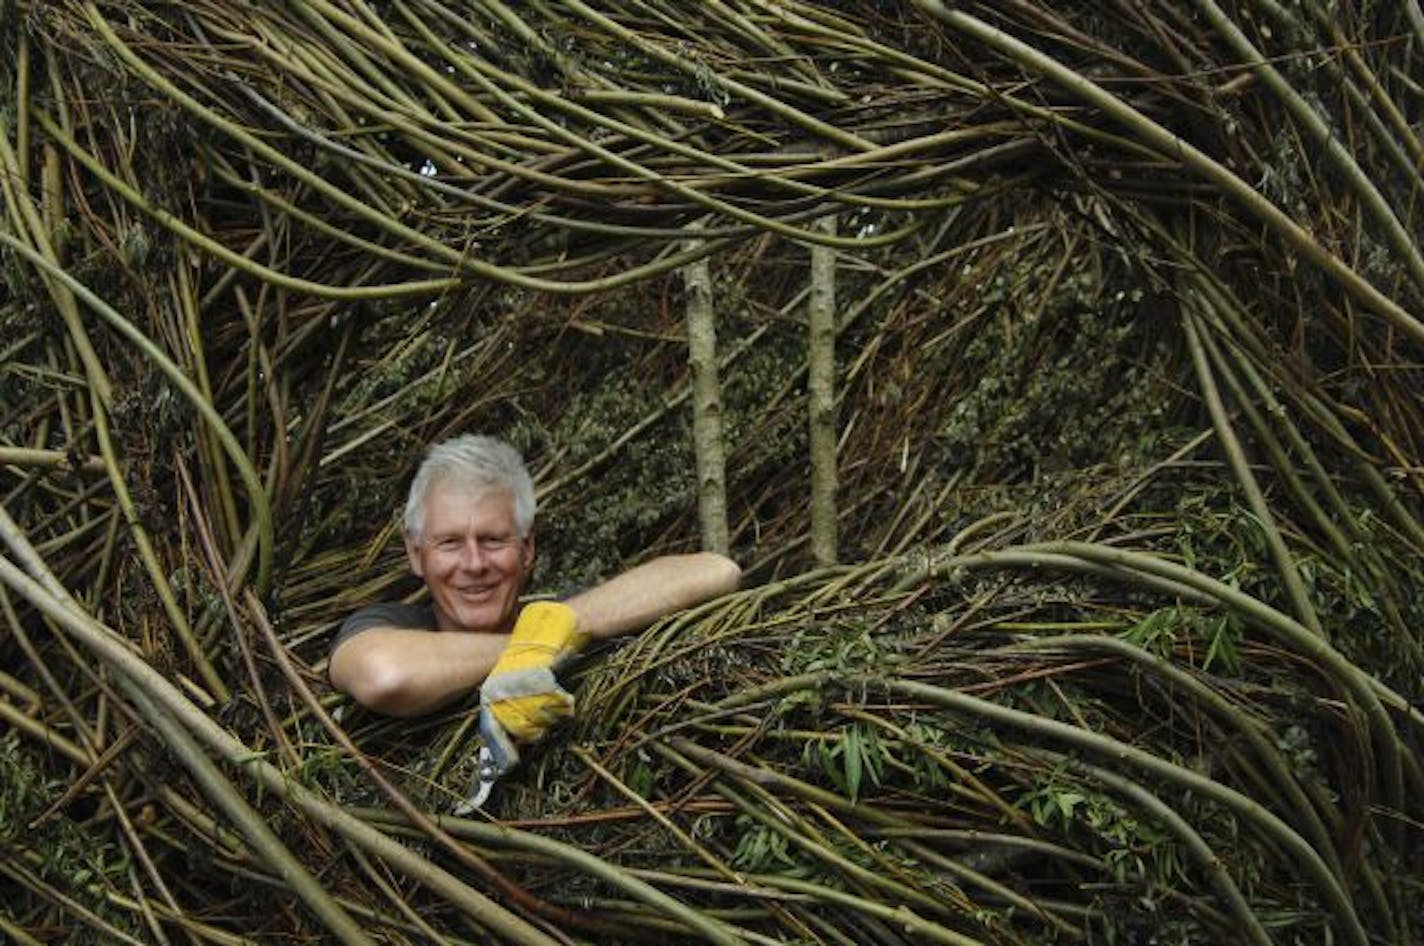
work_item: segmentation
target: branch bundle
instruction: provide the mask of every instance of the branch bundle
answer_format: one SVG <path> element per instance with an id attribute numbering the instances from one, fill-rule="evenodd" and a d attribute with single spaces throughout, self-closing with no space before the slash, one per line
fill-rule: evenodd
<path id="1" fill-rule="evenodd" d="M 920 3 L 586 2 L 22 3 L 0 3 L 0 489 L 5 513 L 0 571 L 0 930 L 24 943 L 78 927 L 100 942 L 291 938 L 546 941 L 1058 942 L 1151 934 L 1180 941 L 1406 941 L 1418 935 L 1421 647 L 1424 454 L 1418 5 Z M 685 547 L 698 534 L 682 273 L 706 262 L 716 308 L 730 545 L 752 588 L 590 659 L 576 679 L 584 713 L 575 732 L 535 753 L 492 812 L 519 829 L 438 818 L 468 779 L 471 725 L 463 708 L 411 728 L 354 715 L 332 723 L 322 661 L 334 624 L 361 602 L 407 594 L 395 509 L 423 445 L 469 428 L 507 435 L 535 465 L 542 502 L 538 591 L 569 592 L 645 553 Z M 838 568 L 810 572 L 806 244 L 835 255 Z"/>

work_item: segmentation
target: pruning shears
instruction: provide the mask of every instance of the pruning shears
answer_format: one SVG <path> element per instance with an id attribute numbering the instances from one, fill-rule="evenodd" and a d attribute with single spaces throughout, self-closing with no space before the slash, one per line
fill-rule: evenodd
<path id="1" fill-rule="evenodd" d="M 482 705 L 479 718 L 480 746 L 477 755 L 476 771 L 466 798 L 455 806 L 452 814 L 463 817 L 482 807 L 488 799 L 498 779 L 517 765 L 519 758 L 519 753 L 503 727 L 495 718 L 488 705 Z"/>

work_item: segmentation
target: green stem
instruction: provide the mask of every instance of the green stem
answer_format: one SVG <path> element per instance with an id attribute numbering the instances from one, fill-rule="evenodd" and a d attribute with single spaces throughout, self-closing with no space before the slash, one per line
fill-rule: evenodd
<path id="1" fill-rule="evenodd" d="M 61 258 L 28 192 L 20 189 L 26 155 L 18 155 L 10 148 L 4 115 L 0 113 L 0 196 L 10 208 L 16 231 L 23 235 L 28 231 L 31 240 L 45 259 L 57 266 Z M 112 387 L 79 315 L 78 307 L 72 297 L 47 279 L 45 284 L 55 302 L 62 321 L 85 369 L 85 375 L 101 403 L 108 407 L 112 402 Z"/>
<path id="2" fill-rule="evenodd" d="M 4 856 L 0 856 L 0 875 L 8 876 L 12 881 L 25 887 L 59 907 L 67 918 L 76 919 L 99 934 L 105 943 L 122 943 L 128 946 L 145 946 L 142 942 L 119 929 L 79 902 L 45 881 L 23 866 L 7 844 L 0 845 Z"/>
<path id="3" fill-rule="evenodd" d="M 1424 290 L 1424 259 L 1411 236 L 1372 181 L 1312 107 L 1262 54 L 1214 0 L 1195 0 L 1208 21 L 1226 39 L 1228 44 L 1262 79 L 1306 133 L 1307 138 L 1322 151 L 1329 164 L 1356 193 L 1361 205 L 1383 231 L 1414 281 L 1416 290 Z"/>
<path id="4" fill-rule="evenodd" d="M 1154 794 L 1135 782 L 1105 768 L 1063 755 L 1040 750 L 1035 753 L 1066 767 L 1068 771 L 1080 773 L 1092 778 L 1128 799 L 1157 819 L 1183 844 L 1209 878 L 1219 897 L 1224 900 L 1252 943 L 1258 946 L 1272 946 L 1272 939 L 1218 856 L 1195 829 L 1178 813 Z"/>
<path id="5" fill-rule="evenodd" d="M 1289 599 L 1299 619 L 1317 636 L 1324 637 L 1324 630 L 1306 591 L 1300 572 L 1277 526 L 1269 505 L 1253 473 L 1244 451 L 1228 416 L 1208 360 L 1197 318 L 1188 310 L 1184 310 L 1182 323 L 1202 394 L 1228 462 L 1264 535 L 1265 540 Z"/>
<path id="6" fill-rule="evenodd" d="M 444 830 L 457 837 L 462 837 L 491 847 L 508 848 L 544 855 L 556 862 L 581 871 L 616 887 L 643 903 L 678 920 L 710 941 L 725 946 L 740 946 L 744 941 L 723 924 L 668 895 L 624 870 L 582 849 L 553 839 L 507 827 L 498 823 L 491 824 L 435 814 L 432 819 Z M 376 809 L 350 809 L 353 815 L 373 824 L 405 824 L 409 821 L 402 813 Z"/>
<path id="7" fill-rule="evenodd" d="M 35 448 L 16 447 L 0 445 L 0 464 L 39 468 L 59 471 L 63 472 L 78 468 L 88 471 L 99 471 L 103 469 L 103 460 L 98 457 L 89 457 L 76 465 L 70 453 L 64 451 Z"/>
<path id="8" fill-rule="evenodd" d="M 669 740 L 669 744 L 679 752 L 700 764 L 726 772 L 759 787 L 780 789 L 803 799 L 811 804 L 869 822 L 882 828 L 915 830 L 911 824 L 898 816 L 867 804 L 848 799 L 771 769 L 750 765 L 680 737 Z M 1081 935 L 1081 931 L 1054 914 L 1041 908 L 1037 903 L 987 876 L 964 865 L 942 857 L 928 849 L 920 848 L 911 852 L 923 862 L 929 862 L 965 881 L 1003 899 L 1025 914 L 1033 916 L 1069 935 Z M 901 841 L 909 849 L 911 844 Z"/>
<path id="9" fill-rule="evenodd" d="M 763 107 L 789 124 L 799 126 L 812 134 L 853 150 L 867 151 L 875 149 L 874 143 L 822 121 L 802 111 L 735 80 L 712 68 L 702 68 L 646 39 L 641 34 L 627 29 L 579 0 L 566 0 L 567 4 L 582 16 L 625 43 L 640 50 L 651 58 L 664 62 L 695 78 L 702 78 Z"/>
<path id="10" fill-rule="evenodd" d="M 283 798 L 304 814 L 401 869 L 413 880 L 425 884 L 477 922 L 521 946 L 557 946 L 556 941 L 447 872 L 294 781 L 194 706 L 175 686 L 129 649 L 127 641 L 83 611 L 42 564 L 38 580 L 29 577 L 4 556 L 0 556 L 0 580 L 29 600 L 32 605 L 65 626 L 95 657 L 128 679 L 186 727 L 213 753 L 245 772 L 266 789 Z M 27 561 L 34 559 L 33 551 L 7 512 L 0 508 L 0 538 Z"/>
<path id="11" fill-rule="evenodd" d="M 845 249 L 862 249 L 899 242 L 923 225 L 915 221 L 902 228 L 874 237 L 829 237 L 812 229 L 798 228 L 715 197 L 698 187 L 686 186 L 669 175 L 631 160 L 569 129 L 521 101 L 513 94 L 497 85 L 486 73 L 497 71 L 487 65 L 474 66 L 463 58 L 449 60 L 453 66 L 504 104 L 556 138 L 607 163 L 705 209 L 796 240 Z M 758 174 L 717 156 L 689 150 L 686 146 L 635 127 L 616 122 L 604 115 L 559 98 L 557 104 L 587 121 L 608 126 L 618 131 L 672 152 L 733 171 L 739 175 L 781 185 L 795 192 L 810 194 L 827 201 L 836 200 L 852 202 L 852 195 L 766 174 Z M 516 76 L 498 73 L 500 77 L 536 101 L 544 101 L 550 97 L 535 86 Z"/>
<path id="12" fill-rule="evenodd" d="M 375 941 L 366 935 L 347 912 L 333 900 L 313 875 L 307 871 L 262 817 L 248 803 L 212 762 L 191 734 L 153 701 L 135 681 L 126 678 L 124 684 L 130 698 L 150 723 L 157 728 L 164 741 L 193 776 L 203 790 L 238 828 L 250 846 L 341 942 L 354 946 L 374 946 Z"/>
<path id="13" fill-rule="evenodd" d="M 912 911 L 907 904 L 913 903 L 928 911 L 944 913 L 949 910 L 949 904 L 920 890 L 906 886 L 849 860 L 826 846 L 818 844 L 794 830 L 780 818 L 768 813 L 764 806 L 753 804 L 725 781 L 713 779 L 713 787 L 736 806 L 738 810 L 770 831 L 778 834 L 836 872 L 874 889 L 879 889 L 901 904 L 900 909 L 905 913 L 905 929 L 914 931 L 927 939 L 953 946 L 983 946 L 980 941 L 951 930 Z M 675 750 L 654 742 L 650 747 L 664 755 L 672 755 Z"/>
<path id="14" fill-rule="evenodd" d="M 334 286 L 290 276 L 256 262 L 192 227 L 172 213 L 158 206 L 106 168 L 43 113 L 36 116 L 44 131 L 114 192 L 170 230 L 182 239 L 222 260 L 234 269 L 275 285 L 320 297 L 347 301 L 390 298 L 409 295 L 432 295 L 459 287 L 461 280 L 453 277 L 373 286 Z"/>
<path id="15" fill-rule="evenodd" d="M 1424 324 L 1323 246 L 1312 234 L 1226 167 L 1097 84 L 1019 40 L 962 11 L 948 9 L 942 0 L 915 0 L 920 6 L 951 26 L 1000 51 L 1024 67 L 1045 76 L 1129 127 L 1163 156 L 1176 161 L 1220 188 L 1317 266 L 1366 307 L 1379 314 L 1418 342 L 1424 342 Z"/>
<path id="16" fill-rule="evenodd" d="M 1369 946 L 1369 939 L 1345 890 L 1317 852 L 1296 832 L 1259 803 L 1225 785 L 1108 736 L 1037 715 L 1016 710 L 954 690 L 916 681 L 869 677 L 841 677 L 840 682 L 856 693 L 868 686 L 972 715 L 1035 735 L 1052 738 L 1149 773 L 1183 789 L 1197 793 L 1227 807 L 1289 853 L 1293 863 L 1316 883 L 1352 945 Z"/>
<path id="17" fill-rule="evenodd" d="M 238 471 L 247 489 L 251 512 L 259 537 L 259 562 L 256 585 L 259 592 L 265 592 L 271 582 L 275 536 L 268 496 L 259 476 L 235 436 L 213 406 L 196 386 L 161 349 L 130 322 L 70 274 L 7 234 L 0 232 L 0 240 L 66 287 L 141 351 L 188 400 L 204 419 Z"/>
<path id="18" fill-rule="evenodd" d="M 1185 693 L 1207 709 L 1219 722 L 1242 736 L 1271 775 L 1275 785 L 1283 795 L 1279 805 L 1285 814 L 1299 821 L 1311 844 L 1327 861 L 1333 873 L 1344 883 L 1345 874 L 1328 831 L 1279 750 L 1255 720 L 1230 703 L 1209 685 L 1169 660 L 1122 639 L 1094 634 L 1074 634 L 1038 639 L 1009 648 L 1028 651 L 1083 650 L 1109 653 L 1129 661 L 1164 679 L 1171 688 L 1173 706 L 1181 702 L 1176 693 Z"/>

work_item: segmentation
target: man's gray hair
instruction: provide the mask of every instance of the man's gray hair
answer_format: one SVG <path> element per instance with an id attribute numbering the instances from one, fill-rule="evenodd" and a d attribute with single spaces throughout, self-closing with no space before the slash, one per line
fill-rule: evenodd
<path id="1" fill-rule="evenodd" d="M 513 499 L 515 522 L 521 538 L 528 537 L 534 519 L 536 503 L 532 479 L 518 451 L 507 443 L 485 435 L 465 434 L 431 446 L 412 480 L 404 513 L 404 528 L 409 535 L 419 542 L 423 529 L 426 497 L 431 486 L 439 481 L 480 494 L 493 491 L 507 491 Z"/>

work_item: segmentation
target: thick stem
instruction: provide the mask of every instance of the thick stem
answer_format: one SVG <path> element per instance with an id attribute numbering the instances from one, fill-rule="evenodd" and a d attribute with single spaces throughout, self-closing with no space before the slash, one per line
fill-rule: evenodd
<path id="1" fill-rule="evenodd" d="M 125 678 L 123 684 L 130 698 L 172 751 L 174 757 L 186 767 L 204 791 L 237 827 L 252 848 L 297 895 L 341 942 L 355 946 L 374 946 L 375 941 L 367 936 L 345 910 L 334 901 L 313 875 L 308 872 L 262 817 L 248 803 L 212 762 L 193 736 L 162 708 L 133 679 Z"/>
<path id="2" fill-rule="evenodd" d="M 140 350 L 188 400 L 203 418 L 240 474 L 247 490 L 251 513 L 258 537 L 259 565 L 256 585 L 259 591 L 265 591 L 271 578 L 275 538 L 270 506 L 265 487 L 245 452 L 221 416 L 203 394 L 162 349 L 103 300 L 68 273 L 5 233 L 0 233 L 0 241 L 17 251 L 31 263 L 62 284 Z M 117 488 L 122 488 L 122 477 L 115 477 Z M 225 688 L 219 684 L 217 692 L 225 692 Z"/>
<path id="3" fill-rule="evenodd" d="M 1202 394 L 1228 462 L 1262 531 L 1284 587 L 1298 618 L 1317 635 L 1324 636 L 1324 631 L 1306 590 L 1299 569 L 1285 544 L 1274 517 L 1228 416 L 1207 357 L 1197 317 L 1188 311 L 1183 315 L 1183 324 Z"/>
<path id="4" fill-rule="evenodd" d="M 129 680 L 194 734 L 212 753 L 246 772 L 267 790 L 283 798 L 311 818 L 389 862 L 438 893 L 477 922 L 520 946 L 556 946 L 556 941 L 429 861 L 292 780 L 288 774 L 276 768 L 197 708 L 163 676 L 129 649 L 126 641 L 84 612 L 45 569 L 36 580 L 26 575 L 7 558 L 0 555 L 0 580 L 29 600 L 31 604 L 66 627 L 95 657 Z M 6 511 L 0 508 L 0 538 L 27 561 L 39 559 Z"/>
<path id="5" fill-rule="evenodd" d="M 1356 946 L 1368 946 L 1369 939 L 1344 888 L 1314 849 L 1294 830 L 1255 801 L 1229 787 L 1145 751 L 1099 733 L 1037 715 L 1016 710 L 954 690 L 910 680 L 888 679 L 849 679 L 844 682 L 857 691 L 863 686 L 882 687 L 889 692 L 911 697 L 1040 736 L 1048 737 L 1151 774 L 1223 805 L 1264 836 L 1288 851 L 1304 874 L 1316 883 L 1350 943 Z"/>
<path id="6" fill-rule="evenodd" d="M 720 388 L 717 369 L 716 325 L 709 260 L 703 256 L 683 269 L 686 295 L 686 317 L 692 389 L 693 432 L 696 462 L 699 519 L 704 550 L 727 554 L 730 546 L 727 513 L 726 480 Z M 689 241 L 689 249 L 700 241 Z M 692 226 L 701 227 L 700 221 Z"/>
<path id="7" fill-rule="evenodd" d="M 1029 69 L 1053 80 L 1075 95 L 1126 125 L 1162 155 L 1199 174 L 1237 202 L 1322 270 L 1363 305 L 1381 315 L 1417 341 L 1424 342 L 1424 323 L 1389 297 L 1324 246 L 1310 232 L 1228 168 L 1094 82 L 1035 49 L 967 13 L 948 9 L 941 0 L 916 0 L 919 4 L 949 25 L 999 51 Z"/>
<path id="8" fill-rule="evenodd" d="M 811 519 L 811 548 L 814 559 L 819 566 L 834 565 L 838 558 L 837 487 L 838 480 L 836 403 L 836 370 L 835 351 L 836 329 L 836 250 L 824 245 L 812 245 L 811 251 L 810 289 L 808 307 L 808 392 Z M 836 233 L 836 218 L 832 214 L 817 221 L 820 229 L 832 236 Z"/>
<path id="9" fill-rule="evenodd" d="M 1197 4 L 1212 25 L 1236 52 L 1263 80 L 1340 176 L 1355 192 L 1362 206 L 1382 230 L 1414 280 L 1416 291 L 1424 290 L 1424 260 L 1413 238 L 1389 206 L 1383 195 L 1304 97 L 1297 92 L 1213 0 L 1197 0 Z"/>

